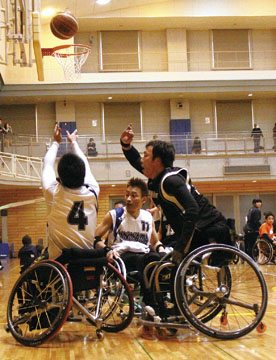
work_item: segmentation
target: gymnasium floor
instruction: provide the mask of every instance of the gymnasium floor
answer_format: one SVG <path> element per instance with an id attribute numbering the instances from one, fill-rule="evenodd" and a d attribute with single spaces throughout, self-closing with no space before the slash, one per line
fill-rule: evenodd
<path id="1" fill-rule="evenodd" d="M 64 360 L 87 359 L 142 360 L 195 359 L 213 360 L 226 359 L 264 359 L 269 360 L 275 359 L 276 308 L 276 265 L 266 265 L 261 267 L 267 282 L 269 293 L 268 307 L 264 321 L 267 326 L 266 333 L 258 334 L 255 330 L 241 339 L 226 341 L 213 339 L 189 329 L 180 330 L 177 337 L 161 341 L 156 339 L 146 340 L 139 336 L 139 328 L 134 320 L 128 329 L 116 334 L 106 333 L 103 341 L 97 340 L 94 327 L 90 326 L 86 323 L 66 323 L 61 333 L 52 341 L 36 348 L 25 347 L 15 341 L 13 337 L 2 329 L 5 323 L 7 302 L 10 291 L 19 273 L 19 264 L 17 259 L 3 260 L 4 269 L 0 273 L 0 294 L 1 298 L 0 309 L 0 358 L 4 360 Z"/>

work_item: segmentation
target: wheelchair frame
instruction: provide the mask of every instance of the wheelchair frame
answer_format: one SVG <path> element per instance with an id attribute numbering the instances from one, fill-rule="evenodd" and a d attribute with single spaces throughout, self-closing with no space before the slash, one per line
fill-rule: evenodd
<path id="1" fill-rule="evenodd" d="M 90 290 L 95 296 L 88 298 L 83 297 L 79 299 L 73 295 L 73 288 L 70 276 L 66 268 L 61 264 L 54 260 L 44 260 L 29 267 L 19 278 L 16 282 L 12 290 L 8 301 L 6 330 L 11 333 L 16 340 L 22 344 L 28 346 L 34 346 L 39 345 L 54 338 L 58 333 L 65 322 L 72 308 L 74 308 L 86 318 L 88 322 L 96 326 L 96 334 L 99 340 L 103 338 L 102 330 L 109 332 L 117 332 L 126 328 L 132 320 L 134 312 L 134 303 L 132 294 L 129 286 L 124 277 L 113 265 L 108 262 L 102 266 L 102 271 L 98 279 L 92 281 Z M 93 268 L 93 259 L 86 259 L 89 266 Z M 119 265 L 115 265 L 120 269 Z"/>
<path id="2" fill-rule="evenodd" d="M 275 261 L 276 251 L 276 249 L 267 239 L 258 237 L 257 240 L 254 245 L 252 250 L 252 254 L 253 258 L 258 264 L 263 265 L 267 264 L 272 261 Z M 261 253 L 263 256 L 259 257 Z"/>
<path id="3" fill-rule="evenodd" d="M 235 247 L 216 244 L 218 245 L 206 245 L 194 250 L 186 256 L 177 269 L 169 260 L 169 256 L 164 257 L 161 261 L 149 264 L 145 269 L 144 275 L 146 286 L 153 291 L 154 308 L 155 314 L 144 313 L 143 318 L 138 320 L 142 325 L 145 335 L 153 334 L 153 330 L 158 339 L 166 338 L 166 328 L 172 334 L 180 328 L 192 327 L 209 336 L 220 339 L 235 339 L 247 334 L 255 328 L 260 332 L 264 332 L 266 327 L 262 322 L 267 306 L 267 289 L 264 277 L 257 264 L 246 254 Z M 238 262 L 234 262 L 238 257 Z M 255 291 L 252 293 L 253 286 Z M 174 279 L 170 279 L 174 275 Z"/>

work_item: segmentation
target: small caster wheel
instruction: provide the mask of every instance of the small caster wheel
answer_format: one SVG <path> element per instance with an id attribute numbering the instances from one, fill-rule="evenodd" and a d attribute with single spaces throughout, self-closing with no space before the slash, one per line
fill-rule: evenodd
<path id="1" fill-rule="evenodd" d="M 220 321 L 221 325 L 226 326 L 228 325 L 228 320 L 227 315 L 221 315 Z"/>
<path id="2" fill-rule="evenodd" d="M 96 330 L 96 335 L 99 341 L 100 339 L 102 341 L 104 338 L 103 332 L 100 330 Z"/>
<path id="3" fill-rule="evenodd" d="M 264 333 L 266 330 L 266 325 L 262 322 L 260 322 L 256 328 L 257 332 L 260 333 Z"/>
<path id="4" fill-rule="evenodd" d="M 177 334 L 178 329 L 174 328 L 169 328 L 167 329 L 171 337 L 172 336 L 173 336 Z"/>
<path id="5" fill-rule="evenodd" d="M 154 329 L 156 330 L 156 337 L 160 340 L 165 340 L 167 338 L 167 334 L 165 329 L 159 328 Z"/>
<path id="6" fill-rule="evenodd" d="M 10 332 L 10 328 L 9 328 L 8 324 L 6 324 L 4 325 L 4 329 L 8 334 Z"/>
<path id="7" fill-rule="evenodd" d="M 144 325 L 143 325 L 140 332 L 141 337 L 146 338 L 144 339 L 152 340 L 153 338 L 153 328 L 152 326 Z"/>

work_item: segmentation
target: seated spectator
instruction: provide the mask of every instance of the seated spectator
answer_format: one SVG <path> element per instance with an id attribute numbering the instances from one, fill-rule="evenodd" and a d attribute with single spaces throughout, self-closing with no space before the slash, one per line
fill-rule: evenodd
<path id="1" fill-rule="evenodd" d="M 19 251 L 18 256 L 20 260 L 20 269 L 21 267 L 20 273 L 23 273 L 34 261 L 38 256 L 38 254 L 36 246 L 32 244 L 32 241 L 30 236 L 29 235 L 25 235 L 22 239 L 23 246 Z"/>
<path id="2" fill-rule="evenodd" d="M 199 137 L 195 137 L 192 148 L 192 153 L 196 154 L 200 154 L 201 152 L 201 141 Z"/>
<path id="3" fill-rule="evenodd" d="M 96 149 L 96 145 L 94 139 L 92 138 L 90 138 L 89 143 L 87 145 L 87 150 L 88 156 L 97 156 L 98 153 Z"/>

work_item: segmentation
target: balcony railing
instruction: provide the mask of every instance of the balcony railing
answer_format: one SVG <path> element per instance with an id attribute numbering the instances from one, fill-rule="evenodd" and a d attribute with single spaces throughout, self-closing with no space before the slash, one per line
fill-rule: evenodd
<path id="1" fill-rule="evenodd" d="M 219 155 L 223 156 L 234 155 L 254 154 L 254 142 L 249 132 L 215 134 L 213 133 L 203 133 L 199 134 L 195 133 L 183 135 L 155 134 L 135 134 L 134 146 L 142 153 L 146 143 L 152 139 L 154 135 L 161 140 L 172 142 L 174 144 L 177 156 L 210 156 Z M 38 158 L 43 158 L 52 141 L 51 136 L 13 135 L 9 137 L 9 147 L 2 147 L 2 152 Z M 102 137 L 93 135 L 96 144 L 97 158 L 114 158 L 123 156 L 119 140 L 119 135 Z M 274 153 L 274 142 L 271 132 L 266 132 L 261 140 L 260 154 Z M 83 152 L 89 157 L 87 150 L 88 143 L 91 136 L 84 135 L 80 135 L 78 142 Z M 194 154 L 192 150 L 194 138 L 198 136 L 201 141 L 201 149 L 200 154 Z M 62 153 L 70 151 L 70 146 L 65 137 L 61 144 L 58 156 L 62 156 Z"/>

